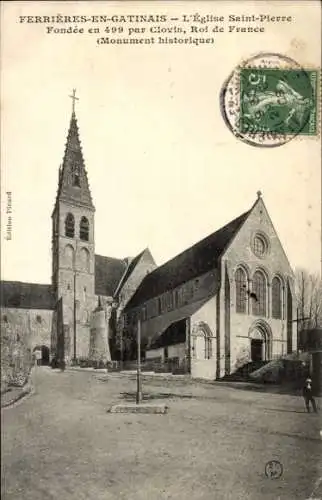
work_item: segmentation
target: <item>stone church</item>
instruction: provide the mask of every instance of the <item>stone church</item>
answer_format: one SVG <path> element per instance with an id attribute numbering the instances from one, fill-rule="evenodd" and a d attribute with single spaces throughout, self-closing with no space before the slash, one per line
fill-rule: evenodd
<path id="1" fill-rule="evenodd" d="M 76 116 L 73 107 L 63 161 L 59 171 L 57 192 L 52 215 L 52 279 L 49 285 L 5 281 L 1 282 L 1 329 L 6 335 L 22 337 L 31 350 L 41 346 L 44 362 L 53 358 L 64 359 L 68 364 L 74 359 L 86 359 L 105 362 L 109 360 L 112 345 L 117 339 L 122 348 L 122 339 L 135 337 L 139 324 L 145 348 L 146 362 L 155 362 L 181 369 L 195 377 L 214 379 L 232 373 L 241 366 L 252 361 L 268 360 L 296 349 L 294 278 L 292 270 L 260 194 L 251 208 L 223 227 L 161 266 L 157 266 L 149 250 L 145 248 L 137 257 L 116 259 L 95 254 L 95 210 L 83 158 Z"/>

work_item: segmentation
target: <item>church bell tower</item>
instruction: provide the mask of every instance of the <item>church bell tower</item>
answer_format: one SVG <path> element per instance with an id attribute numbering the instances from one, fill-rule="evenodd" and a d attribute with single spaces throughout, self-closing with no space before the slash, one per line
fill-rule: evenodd
<path id="1" fill-rule="evenodd" d="M 95 306 L 95 275 L 94 224 L 95 207 L 92 200 L 82 152 L 75 110 L 75 102 L 76 98 L 74 89 L 72 97 L 73 105 L 63 162 L 59 170 L 58 189 L 54 209 L 52 215 L 52 283 L 57 304 L 60 303 L 60 327 L 57 323 L 57 332 L 61 326 L 65 333 L 65 346 L 64 357 L 67 362 L 74 358 L 87 357 L 89 347 L 91 314 Z"/>

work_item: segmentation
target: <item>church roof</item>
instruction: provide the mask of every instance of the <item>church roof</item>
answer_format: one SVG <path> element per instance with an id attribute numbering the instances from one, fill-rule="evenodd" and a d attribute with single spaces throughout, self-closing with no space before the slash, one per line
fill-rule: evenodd
<path id="1" fill-rule="evenodd" d="M 59 180 L 56 201 L 65 201 L 94 209 L 86 171 L 83 156 L 75 111 L 73 111 L 71 117 L 63 161 L 63 163 L 59 171 Z"/>
<path id="2" fill-rule="evenodd" d="M 0 299 L 1 303 L 1 307 L 32 309 L 42 309 L 53 310 L 55 306 L 55 300 L 51 285 L 46 284 L 28 283 L 12 281 L 1 281 L 0 285 L 1 287 Z"/>
<path id="3" fill-rule="evenodd" d="M 95 255 L 95 294 L 99 295 L 112 297 L 122 277 L 125 272 L 127 267 L 127 263 L 126 259 L 120 259 L 98 255 Z"/>
<path id="4" fill-rule="evenodd" d="M 251 210 L 249 210 L 227 224 L 223 227 L 202 240 L 164 264 L 153 271 L 145 277 L 140 286 L 128 303 L 125 309 L 130 309 L 139 305 L 154 297 L 155 297 L 211 270 L 218 266 L 218 260 L 246 219 Z"/>
<path id="5" fill-rule="evenodd" d="M 123 286 L 127 281 L 133 272 L 139 262 L 143 256 L 145 254 L 149 255 L 152 260 L 153 260 L 153 258 L 148 248 L 146 248 L 130 261 L 127 268 L 118 285 L 116 290 L 115 291 L 115 297 L 118 297 L 119 294 L 122 289 Z"/>
<path id="6" fill-rule="evenodd" d="M 144 254 L 145 250 L 142 251 L 142 252 L 132 259 L 130 260 L 128 265 L 122 277 L 121 278 L 115 291 L 115 296 L 118 296 L 119 292 L 121 291 L 122 287 L 126 282 L 129 277 L 132 273 L 143 254 Z"/>

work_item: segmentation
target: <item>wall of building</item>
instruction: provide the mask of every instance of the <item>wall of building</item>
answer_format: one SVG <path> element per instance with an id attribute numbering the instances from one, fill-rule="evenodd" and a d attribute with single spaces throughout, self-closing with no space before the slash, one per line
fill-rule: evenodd
<path id="1" fill-rule="evenodd" d="M 186 355 L 186 344 L 184 343 L 179 343 L 181 344 L 177 344 L 169 346 L 168 347 L 168 358 L 179 358 L 180 361 L 184 360 L 184 359 Z"/>
<path id="2" fill-rule="evenodd" d="M 260 319 L 266 322 L 272 334 L 272 357 L 276 357 L 287 353 L 287 326 L 291 324 L 292 334 L 292 350 L 296 350 L 296 323 L 287 323 L 296 317 L 296 311 L 293 273 L 275 230 L 263 204 L 260 199 L 223 257 L 222 265 L 223 273 L 226 272 L 229 281 L 230 293 L 230 373 L 250 360 L 250 332 L 255 322 Z M 248 290 L 252 291 L 252 279 L 256 270 L 261 269 L 266 277 L 267 288 L 266 299 L 266 314 L 263 318 L 253 314 L 253 300 L 247 296 L 246 303 L 246 313 L 236 313 L 236 295 L 235 272 L 240 265 L 246 272 L 248 280 L 247 284 Z M 272 296 L 271 289 L 272 281 L 275 276 L 279 277 L 283 284 L 283 298 L 282 319 L 276 319 L 272 317 Z M 267 239 L 269 244 L 267 253 L 262 257 L 257 257 L 252 250 L 253 239 L 256 233 L 263 234 Z M 224 287 L 222 287 L 220 301 L 221 316 L 220 331 L 224 333 L 225 319 L 224 311 L 225 307 Z M 292 318 L 287 317 L 287 290 L 288 282 L 290 285 L 292 297 Z"/>
<path id="3" fill-rule="evenodd" d="M 216 326 L 217 322 L 216 309 L 216 297 L 212 297 L 195 312 L 191 318 L 191 340 L 190 344 L 191 352 L 191 376 L 195 378 L 216 379 L 216 359 L 217 355 L 216 342 Z M 206 349 L 206 341 L 208 345 Z"/>
<path id="4" fill-rule="evenodd" d="M 177 344 L 169 346 L 168 347 L 168 359 L 175 358 L 179 358 L 180 361 L 184 360 L 186 355 L 186 344 L 184 343 L 179 343 L 181 344 Z M 146 358 L 147 361 L 152 359 L 161 358 L 161 362 L 165 362 L 165 350 L 164 346 L 159 348 L 153 349 L 148 349 L 145 354 Z"/>
<path id="5" fill-rule="evenodd" d="M 160 357 L 160 361 L 163 362 L 164 360 L 164 347 L 159 347 L 161 348 L 151 349 L 147 349 L 145 353 L 145 356 L 146 360 L 159 359 Z"/>
<path id="6" fill-rule="evenodd" d="M 16 336 L 19 335 L 24 341 L 29 348 L 33 350 L 38 345 L 44 345 L 50 348 L 53 310 L 33 309 L 9 308 L 1 308 L 1 326 L 7 331 Z"/>
<path id="7" fill-rule="evenodd" d="M 76 357 L 87 357 L 89 350 L 90 327 L 92 311 L 96 308 L 97 301 L 94 290 L 95 280 L 94 276 L 95 270 L 94 243 L 94 213 L 92 209 L 60 202 L 59 205 L 59 223 L 56 248 L 58 255 L 52 256 L 55 262 L 57 287 L 57 298 L 63 297 L 63 323 L 68 326 L 70 341 L 70 350 L 69 357 L 74 357 L 74 299 L 76 307 Z M 65 236 L 65 220 L 68 213 L 72 213 L 75 220 L 75 236 L 72 238 Z M 83 216 L 87 217 L 89 224 L 89 236 L 88 241 L 80 240 L 80 221 Z"/>
<path id="8" fill-rule="evenodd" d="M 215 270 L 201 276 L 196 279 L 189 281 L 171 291 L 163 294 L 150 300 L 143 304 L 140 309 L 134 309 L 127 314 L 127 326 L 132 329 L 134 335 L 136 331 L 137 316 L 140 311 L 145 311 L 141 325 L 141 331 L 142 339 L 149 339 L 161 333 L 173 323 L 181 319 L 190 317 L 208 301 L 216 292 L 219 285 L 217 272 Z"/>
<path id="9" fill-rule="evenodd" d="M 256 316 L 236 314 L 232 314 L 231 323 L 231 373 L 239 367 L 246 363 L 251 361 L 251 332 L 259 318 Z M 270 318 L 263 319 L 268 326 L 272 333 L 272 340 L 270 357 L 273 358 L 287 354 L 286 321 L 275 320 Z"/>
<path id="10" fill-rule="evenodd" d="M 215 359 L 207 360 L 196 359 L 191 361 L 191 377 L 194 378 L 198 378 L 210 380 L 215 380 L 216 378 L 216 361 Z"/>
<path id="11" fill-rule="evenodd" d="M 28 375 L 32 360 L 32 352 L 36 346 L 46 346 L 50 351 L 52 321 L 53 311 L 45 310 L 33 310 L 17 308 L 1 308 L 1 383 L 5 385 L 12 382 L 18 377 L 23 377 Z"/>

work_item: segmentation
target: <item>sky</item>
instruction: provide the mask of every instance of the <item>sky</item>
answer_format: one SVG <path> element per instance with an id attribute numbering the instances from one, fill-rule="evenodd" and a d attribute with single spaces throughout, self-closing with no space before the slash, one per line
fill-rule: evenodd
<path id="1" fill-rule="evenodd" d="M 277 52 L 291 57 L 305 68 L 317 68 L 320 63 L 320 8 L 318 2 L 256 2 L 218 2 L 132 2 L 2 2 L 1 66 L 1 214 L 2 279 L 49 283 L 51 276 L 51 216 L 57 188 L 58 170 L 63 158 L 72 105 L 70 95 L 75 87 L 78 97 L 76 111 L 86 167 L 95 207 L 95 253 L 120 258 L 135 255 L 148 246 L 157 263 L 161 264 L 214 231 L 252 206 L 259 190 L 292 266 L 319 272 L 321 268 L 321 155 L 319 139 L 298 137 L 283 146 L 270 149 L 253 147 L 237 139 L 228 129 L 220 114 L 219 95 L 225 79 L 240 62 L 260 51 Z M 292 23 L 282 24 L 272 22 L 266 25 L 265 33 L 220 33 L 213 44 L 201 46 L 163 45 L 145 46 L 97 45 L 93 34 L 45 34 L 45 24 L 18 23 L 18 15 L 91 14 L 167 13 L 175 16 L 183 12 L 220 15 L 262 13 L 293 16 Z M 11 192 L 12 239 L 6 241 L 8 196 Z"/>

